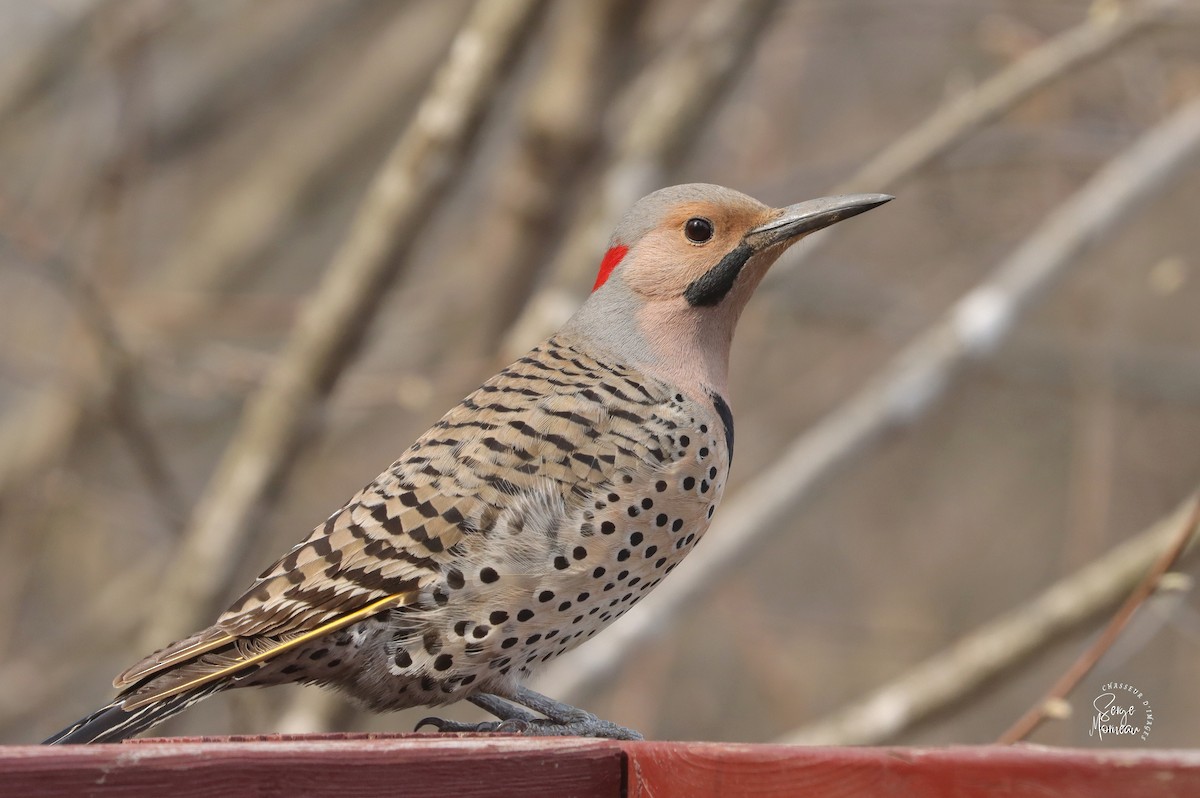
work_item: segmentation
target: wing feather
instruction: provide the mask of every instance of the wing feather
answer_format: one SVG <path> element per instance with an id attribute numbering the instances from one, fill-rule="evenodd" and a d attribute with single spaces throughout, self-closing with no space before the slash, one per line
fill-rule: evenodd
<path id="1" fill-rule="evenodd" d="M 307 631 L 272 640 L 260 637 L 236 641 L 232 655 L 209 662 L 201 661 L 180 667 L 166 680 L 153 680 L 142 688 L 133 691 L 123 702 L 123 709 L 130 711 L 203 686 L 228 677 L 312 640 L 331 633 L 386 610 L 402 606 L 411 600 L 411 596 L 402 594 L 385 597 L 354 612 L 347 613 Z"/>

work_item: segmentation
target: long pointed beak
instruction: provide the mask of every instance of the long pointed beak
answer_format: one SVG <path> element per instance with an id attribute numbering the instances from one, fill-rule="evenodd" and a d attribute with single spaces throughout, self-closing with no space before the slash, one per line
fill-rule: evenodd
<path id="1" fill-rule="evenodd" d="M 776 244 L 794 240 L 801 236 L 829 226 L 872 209 L 892 200 L 893 196 L 882 194 L 857 194 L 828 197 L 806 201 L 783 208 L 778 216 L 770 221 L 751 230 L 745 235 L 744 242 L 754 251 L 760 251 Z"/>

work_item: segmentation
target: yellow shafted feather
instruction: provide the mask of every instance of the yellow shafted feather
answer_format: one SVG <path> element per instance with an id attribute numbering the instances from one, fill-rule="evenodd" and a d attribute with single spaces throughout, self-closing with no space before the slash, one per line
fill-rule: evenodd
<path id="1" fill-rule="evenodd" d="M 155 692 L 141 698 L 124 702 L 123 708 L 130 711 L 216 681 L 310 641 L 363 620 L 384 610 L 402 606 L 411 598 L 411 594 L 396 594 L 379 600 L 356 611 L 337 618 L 228 666 L 203 675 L 162 692 Z"/>

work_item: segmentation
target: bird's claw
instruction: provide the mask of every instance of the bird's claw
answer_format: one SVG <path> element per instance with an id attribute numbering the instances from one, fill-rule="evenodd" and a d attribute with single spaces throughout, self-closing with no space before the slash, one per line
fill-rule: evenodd
<path id="1" fill-rule="evenodd" d="M 440 733 L 473 733 L 528 734 L 530 723 L 520 719 L 489 721 L 474 723 L 455 721 L 433 716 L 421 719 L 416 725 L 413 731 L 419 731 L 426 726 L 430 726 Z"/>
<path id="2" fill-rule="evenodd" d="M 456 721 L 435 717 L 426 717 L 416 724 L 414 731 L 419 731 L 426 726 L 433 727 L 438 733 L 482 733 L 511 734 L 527 736 L 568 736 L 591 737 L 637 741 L 645 738 L 638 732 L 608 721 L 602 720 L 593 715 L 583 713 L 579 718 L 563 722 L 542 718 L 532 720 L 514 719 L 481 722 L 475 723 Z"/>

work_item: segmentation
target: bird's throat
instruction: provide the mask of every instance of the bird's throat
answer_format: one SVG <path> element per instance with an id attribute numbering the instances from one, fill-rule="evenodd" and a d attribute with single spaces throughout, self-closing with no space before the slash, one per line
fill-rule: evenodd
<path id="1" fill-rule="evenodd" d="M 681 298 L 671 301 L 649 303 L 638 311 L 637 327 L 647 347 L 639 364 L 678 386 L 698 401 L 705 401 L 708 395 L 714 393 L 724 396 L 727 392 L 729 355 L 736 316 L 732 308 L 715 309 L 694 307 Z"/>

